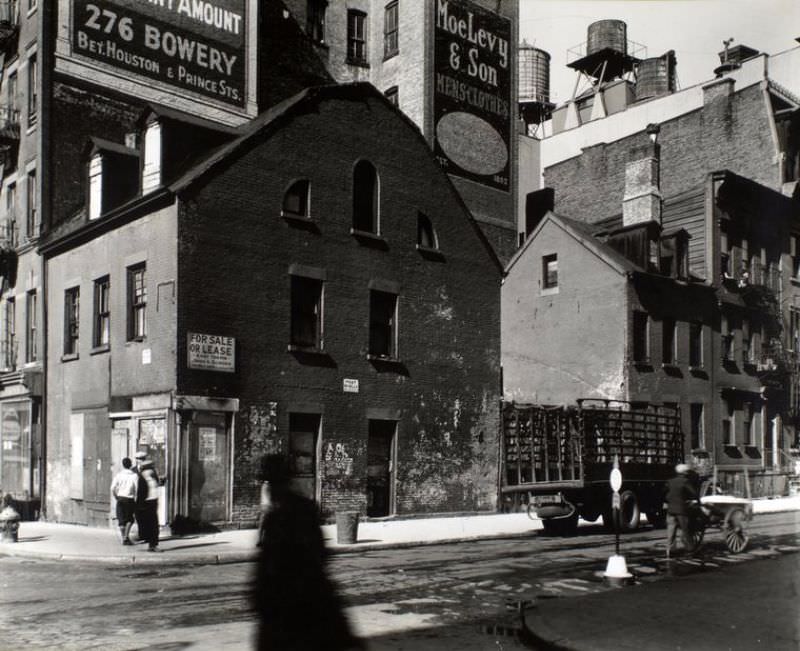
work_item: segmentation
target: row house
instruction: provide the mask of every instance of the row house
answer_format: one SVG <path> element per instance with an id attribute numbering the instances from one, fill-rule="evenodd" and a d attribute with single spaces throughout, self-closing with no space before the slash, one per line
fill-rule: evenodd
<path id="1" fill-rule="evenodd" d="M 86 206 L 41 243 L 47 274 L 48 516 L 54 520 L 100 524 L 109 521 L 108 483 L 122 455 L 147 448 L 164 479 L 161 521 L 253 523 L 258 513 L 259 461 L 266 453 L 286 454 L 296 489 L 317 500 L 326 516 L 341 508 L 376 517 L 410 513 L 493 509 L 496 505 L 496 461 L 500 376 L 499 261 L 417 128 L 369 83 L 311 88 L 270 109 L 234 134 L 153 106 L 140 118 L 140 148 L 94 138 L 85 144 Z M 211 148 L 205 156 L 186 148 L 188 133 Z"/>
<path id="2" fill-rule="evenodd" d="M 794 415 L 794 335 L 783 327 L 797 302 L 796 249 L 790 249 L 800 225 L 796 202 L 771 189 L 727 171 L 711 173 L 703 184 L 673 197 L 662 200 L 659 183 L 660 146 L 643 137 L 629 153 L 622 213 L 591 223 L 548 212 L 537 224 L 506 271 L 502 294 L 502 351 L 505 399 L 548 404 L 570 404 L 583 397 L 678 406 L 681 413 L 687 456 L 706 469 L 713 463 L 724 469 L 745 466 L 757 472 L 755 489 L 768 494 L 786 490 L 786 476 L 779 471 L 793 468 L 793 428 L 787 427 Z"/>

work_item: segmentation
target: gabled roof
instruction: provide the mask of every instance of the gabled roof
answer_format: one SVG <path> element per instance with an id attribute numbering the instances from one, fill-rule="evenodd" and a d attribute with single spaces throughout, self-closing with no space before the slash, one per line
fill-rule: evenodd
<path id="1" fill-rule="evenodd" d="M 172 121 L 212 131 L 234 135 L 239 133 L 239 128 L 230 126 L 188 113 L 176 110 L 166 106 L 158 104 L 150 103 L 143 111 L 136 123 L 141 127 L 144 125 L 151 115 L 166 118 Z"/>
<path id="2" fill-rule="evenodd" d="M 596 237 L 597 226 L 548 212 L 528 237 L 523 245 L 515 254 L 506 266 L 505 273 L 509 272 L 516 262 L 521 258 L 548 221 L 560 228 L 620 274 L 639 271 L 645 271 L 639 267 L 613 248 Z"/>
<path id="3" fill-rule="evenodd" d="M 90 136 L 84 151 L 87 153 L 100 152 L 108 152 L 120 155 L 139 158 L 139 152 L 137 150 L 115 142 L 92 136 Z"/>

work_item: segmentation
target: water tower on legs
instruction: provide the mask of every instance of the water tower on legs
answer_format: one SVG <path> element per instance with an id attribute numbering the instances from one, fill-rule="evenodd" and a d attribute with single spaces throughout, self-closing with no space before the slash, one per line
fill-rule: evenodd
<path id="1" fill-rule="evenodd" d="M 524 121 L 527 135 L 535 137 L 542 135 L 543 125 L 551 116 L 554 105 L 550 100 L 550 55 L 545 51 L 535 47 L 523 40 L 518 49 L 519 91 L 518 101 L 520 118 Z"/>

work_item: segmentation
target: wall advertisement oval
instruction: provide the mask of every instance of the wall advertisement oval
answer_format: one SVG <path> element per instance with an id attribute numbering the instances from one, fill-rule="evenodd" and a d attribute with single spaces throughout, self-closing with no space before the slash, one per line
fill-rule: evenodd
<path id="1" fill-rule="evenodd" d="M 506 191 L 510 190 L 510 150 L 513 112 L 512 87 L 512 65 L 513 61 L 511 21 L 468 0 L 435 0 L 433 18 L 435 47 L 434 64 L 433 110 L 435 129 L 434 151 L 439 162 L 448 173 Z"/>

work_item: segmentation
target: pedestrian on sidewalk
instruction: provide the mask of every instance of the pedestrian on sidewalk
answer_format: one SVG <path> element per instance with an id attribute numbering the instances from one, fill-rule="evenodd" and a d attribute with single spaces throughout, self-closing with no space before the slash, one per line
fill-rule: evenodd
<path id="1" fill-rule="evenodd" d="M 684 547 L 689 554 L 695 550 L 690 533 L 690 526 L 689 521 L 690 505 L 693 501 L 699 503 L 698 494 L 689 476 L 689 466 L 683 462 L 675 466 L 676 475 L 668 481 L 666 498 L 667 512 L 667 557 L 668 559 L 675 544 L 678 526 L 681 531 L 681 537 Z"/>
<path id="2" fill-rule="evenodd" d="M 266 477 L 267 475 L 267 462 L 268 456 L 262 458 L 260 475 L 262 481 L 260 489 L 260 497 L 258 527 L 258 536 L 257 547 L 262 547 L 264 534 L 264 523 L 268 512 L 272 503 L 269 482 Z"/>
<path id="3" fill-rule="evenodd" d="M 132 462 L 130 458 L 126 457 L 121 460 L 122 467 L 112 480 L 111 492 L 116 501 L 116 515 L 123 545 L 132 545 L 130 538 L 130 531 L 133 524 L 136 507 L 136 495 L 139 476 L 132 469 Z"/>
<path id="4" fill-rule="evenodd" d="M 328 577 L 325 566 L 326 552 L 320 527 L 318 507 L 315 502 L 292 491 L 285 457 L 270 454 L 265 463 L 265 479 L 269 481 L 271 505 L 264 517 L 262 545 L 253 588 L 252 600 L 260 619 L 257 650 L 302 651 L 338 651 L 364 649 L 362 642 L 352 634 L 334 586 Z"/>
<path id="5" fill-rule="evenodd" d="M 139 464 L 139 473 L 137 489 L 136 512 L 136 519 L 139 530 L 139 537 L 148 543 L 148 551 L 153 552 L 162 551 L 158 549 L 159 539 L 158 504 L 159 480 L 152 460 L 146 459 Z"/>

